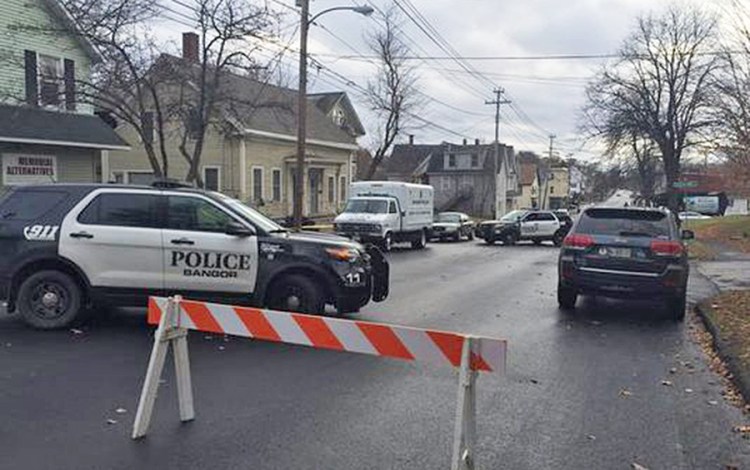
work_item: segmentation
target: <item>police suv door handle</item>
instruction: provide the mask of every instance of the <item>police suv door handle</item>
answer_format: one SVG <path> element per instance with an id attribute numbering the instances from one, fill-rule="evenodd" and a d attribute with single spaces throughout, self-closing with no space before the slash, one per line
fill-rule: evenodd
<path id="1" fill-rule="evenodd" d="M 75 239 L 81 238 L 90 239 L 94 238 L 94 235 L 84 231 L 80 231 L 82 232 L 76 232 L 69 235 L 72 238 L 77 238 Z"/>
<path id="2" fill-rule="evenodd" d="M 186 238 L 181 238 L 179 239 L 173 239 L 172 238 L 171 243 L 177 245 L 194 245 L 194 241 L 190 240 Z"/>

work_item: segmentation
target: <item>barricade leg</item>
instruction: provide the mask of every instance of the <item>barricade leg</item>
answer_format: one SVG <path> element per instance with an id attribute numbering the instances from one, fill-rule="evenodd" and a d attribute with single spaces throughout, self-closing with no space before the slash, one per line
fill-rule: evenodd
<path id="1" fill-rule="evenodd" d="M 475 466 L 474 448 L 476 435 L 476 378 L 477 372 L 471 369 L 471 354 L 475 347 L 475 338 L 467 337 L 463 343 L 459 376 L 459 384 L 454 436 L 453 452 L 451 470 L 474 470 Z"/>
<path id="2" fill-rule="evenodd" d="M 166 311 L 162 316 L 155 334 L 154 343 L 135 418 L 132 435 L 132 439 L 138 439 L 145 436 L 148 430 L 168 349 L 172 346 L 174 356 L 180 414 L 181 421 L 188 421 L 194 418 L 192 391 L 187 344 L 187 329 L 179 328 L 179 304 L 182 298 L 178 297 L 169 298 Z"/>

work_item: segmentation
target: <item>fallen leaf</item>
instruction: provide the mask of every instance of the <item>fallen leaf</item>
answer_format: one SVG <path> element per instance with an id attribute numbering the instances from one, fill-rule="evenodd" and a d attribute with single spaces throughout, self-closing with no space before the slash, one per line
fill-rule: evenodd
<path id="1" fill-rule="evenodd" d="M 661 384 L 665 386 L 671 386 L 674 384 L 671 381 L 667 380 L 662 380 Z"/>
<path id="2" fill-rule="evenodd" d="M 631 468 L 634 470 L 649 470 L 648 468 L 644 466 L 639 464 L 636 462 L 632 462 L 631 464 Z"/>
<path id="3" fill-rule="evenodd" d="M 127 413 L 127 410 L 123 408 L 117 408 L 115 411 L 115 413 L 119 414 L 123 414 Z"/>
<path id="4" fill-rule="evenodd" d="M 589 440 L 596 440 L 596 436 L 591 434 L 590 434 L 585 437 Z"/>
<path id="5" fill-rule="evenodd" d="M 718 405 L 718 401 L 714 400 L 708 400 L 708 404 L 713 406 Z"/>
<path id="6" fill-rule="evenodd" d="M 117 421 L 113 419 L 109 419 L 105 422 L 107 422 L 107 424 L 112 425 L 117 424 Z"/>
<path id="7" fill-rule="evenodd" d="M 750 433 L 750 426 L 748 425 L 742 425 L 738 426 L 735 426 L 733 429 L 734 432 L 743 433 L 743 434 L 748 433 Z"/>
<path id="8" fill-rule="evenodd" d="M 694 390 L 690 388 L 686 388 L 685 391 L 687 393 L 692 393 L 693 391 Z"/>
<path id="9" fill-rule="evenodd" d="M 675 368 L 670 368 L 669 373 L 671 374 L 675 374 L 677 371 L 677 369 Z"/>
<path id="10" fill-rule="evenodd" d="M 626 389 L 621 389 L 619 393 L 620 396 L 625 397 L 629 397 L 633 395 L 632 392 Z"/>
<path id="11" fill-rule="evenodd" d="M 79 329 L 73 328 L 69 330 L 71 331 L 70 332 L 76 335 L 80 335 L 84 333 L 84 331 Z"/>

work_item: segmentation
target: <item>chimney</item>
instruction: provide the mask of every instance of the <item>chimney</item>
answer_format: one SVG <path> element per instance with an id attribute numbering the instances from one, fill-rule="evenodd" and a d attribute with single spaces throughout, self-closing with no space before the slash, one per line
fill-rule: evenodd
<path id="1" fill-rule="evenodd" d="M 465 137 L 463 140 L 463 145 L 466 146 L 467 144 L 467 140 Z"/>
<path id="2" fill-rule="evenodd" d="M 475 139 L 475 145 L 478 145 L 476 146 L 480 145 L 480 139 L 476 138 L 478 139 Z"/>
<path id="3" fill-rule="evenodd" d="M 415 135 L 411 134 L 409 136 L 409 145 L 413 145 L 414 143 L 414 136 Z"/>
<path id="4" fill-rule="evenodd" d="M 199 37 L 196 33 L 190 32 L 185 32 L 182 36 L 182 53 L 183 57 L 186 61 L 198 63 L 199 61 Z"/>

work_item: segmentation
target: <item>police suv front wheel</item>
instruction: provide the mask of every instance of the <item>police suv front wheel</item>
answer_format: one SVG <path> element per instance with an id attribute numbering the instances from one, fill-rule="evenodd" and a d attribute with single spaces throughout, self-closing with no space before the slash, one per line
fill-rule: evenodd
<path id="1" fill-rule="evenodd" d="M 325 302 L 323 293 L 318 285 L 306 276 L 297 274 L 293 274 L 284 277 L 274 283 L 271 289 L 269 303 L 270 308 L 276 310 L 315 314 L 322 314 L 325 310 Z"/>
<path id="2" fill-rule="evenodd" d="M 24 280 L 20 286 L 16 306 L 23 320 L 33 327 L 40 329 L 57 329 L 66 327 L 75 321 L 81 318 L 83 298 L 82 290 L 78 283 L 69 275 L 61 271 L 45 270 L 33 274 Z"/>

